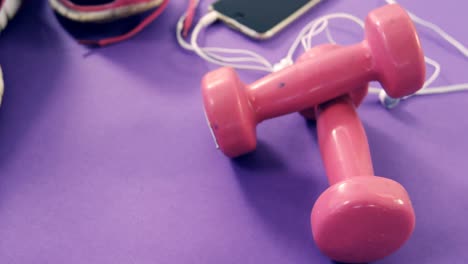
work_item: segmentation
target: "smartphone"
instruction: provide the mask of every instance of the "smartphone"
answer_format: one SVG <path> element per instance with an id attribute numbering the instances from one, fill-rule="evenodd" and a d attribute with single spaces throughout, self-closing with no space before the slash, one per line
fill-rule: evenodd
<path id="1" fill-rule="evenodd" d="M 273 36 L 314 6 L 322 0 L 219 0 L 210 6 L 210 10 L 216 12 L 221 20 L 229 26 L 255 39 L 267 39 Z"/>

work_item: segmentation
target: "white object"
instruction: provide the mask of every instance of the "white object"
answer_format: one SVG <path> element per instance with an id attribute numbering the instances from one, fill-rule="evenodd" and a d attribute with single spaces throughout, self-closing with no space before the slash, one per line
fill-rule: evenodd
<path id="1" fill-rule="evenodd" d="M 312 46 L 312 38 L 318 35 L 325 31 L 327 38 L 330 43 L 336 43 L 334 40 L 328 27 L 330 20 L 337 19 L 345 19 L 350 20 L 364 28 L 364 23 L 360 18 L 347 13 L 333 13 L 317 18 L 310 22 L 301 30 L 292 44 L 286 56 L 277 63 L 271 63 L 264 57 L 252 51 L 241 49 L 229 49 L 217 47 L 209 47 L 203 48 L 199 46 L 197 40 L 199 34 L 203 28 L 207 27 L 213 23 L 218 19 L 217 14 L 213 12 L 209 12 L 200 20 L 193 30 L 190 43 L 185 42 L 181 34 L 185 16 L 180 17 L 177 27 L 177 39 L 179 43 L 183 48 L 193 51 L 206 61 L 223 66 L 227 66 L 239 69 L 273 72 L 280 70 L 292 64 L 294 60 L 294 55 L 301 44 L 304 50 L 309 50 Z M 423 95 L 438 94 L 468 90 L 468 83 L 463 83 L 449 86 L 429 87 L 438 77 L 441 71 L 441 66 L 437 61 L 429 57 L 425 57 L 425 62 L 434 68 L 434 72 L 425 82 L 423 88 L 414 94 L 401 98 L 392 98 L 387 95 L 383 89 L 371 87 L 368 92 L 378 94 L 379 99 L 383 106 L 390 108 L 397 106 L 400 101 L 417 95 Z M 464 57 L 468 57 L 468 48 L 446 32 L 436 25 L 408 12 L 409 15 L 415 23 L 432 30 L 445 40 L 460 52 Z M 391 0 L 384 0 L 389 4 L 393 4 L 397 1 Z M 229 53 L 232 56 L 224 56 Z M 236 55 L 240 57 L 232 57 Z"/>

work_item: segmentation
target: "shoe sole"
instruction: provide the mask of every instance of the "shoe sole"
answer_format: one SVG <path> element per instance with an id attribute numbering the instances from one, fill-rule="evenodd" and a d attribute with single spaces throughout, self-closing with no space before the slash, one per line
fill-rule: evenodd
<path id="1" fill-rule="evenodd" d="M 81 22 L 95 22 L 100 23 L 105 22 L 109 22 L 145 12 L 158 6 L 164 1 L 162 0 L 153 0 L 146 3 L 142 3 L 125 6 L 109 10 L 95 11 L 79 11 L 71 9 L 63 4 L 58 0 L 49 0 L 51 7 L 59 14 L 71 20 Z"/>

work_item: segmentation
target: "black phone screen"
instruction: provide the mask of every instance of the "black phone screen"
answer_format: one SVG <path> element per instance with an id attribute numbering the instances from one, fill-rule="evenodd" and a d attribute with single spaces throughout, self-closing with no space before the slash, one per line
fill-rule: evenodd
<path id="1" fill-rule="evenodd" d="M 303 7 L 311 2 L 311 0 L 219 0 L 212 5 L 213 9 L 219 13 L 232 19 L 259 33 L 264 33 L 273 28 Z"/>

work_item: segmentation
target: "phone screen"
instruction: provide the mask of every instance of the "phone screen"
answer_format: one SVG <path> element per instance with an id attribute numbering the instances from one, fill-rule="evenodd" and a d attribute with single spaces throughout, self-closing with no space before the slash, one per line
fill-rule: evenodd
<path id="1" fill-rule="evenodd" d="M 229 18 L 260 34 L 263 34 L 272 29 L 295 14 L 308 5 L 313 6 L 311 5 L 320 2 L 317 0 L 219 0 L 212 5 L 212 9 L 213 9 L 222 15 Z"/>

